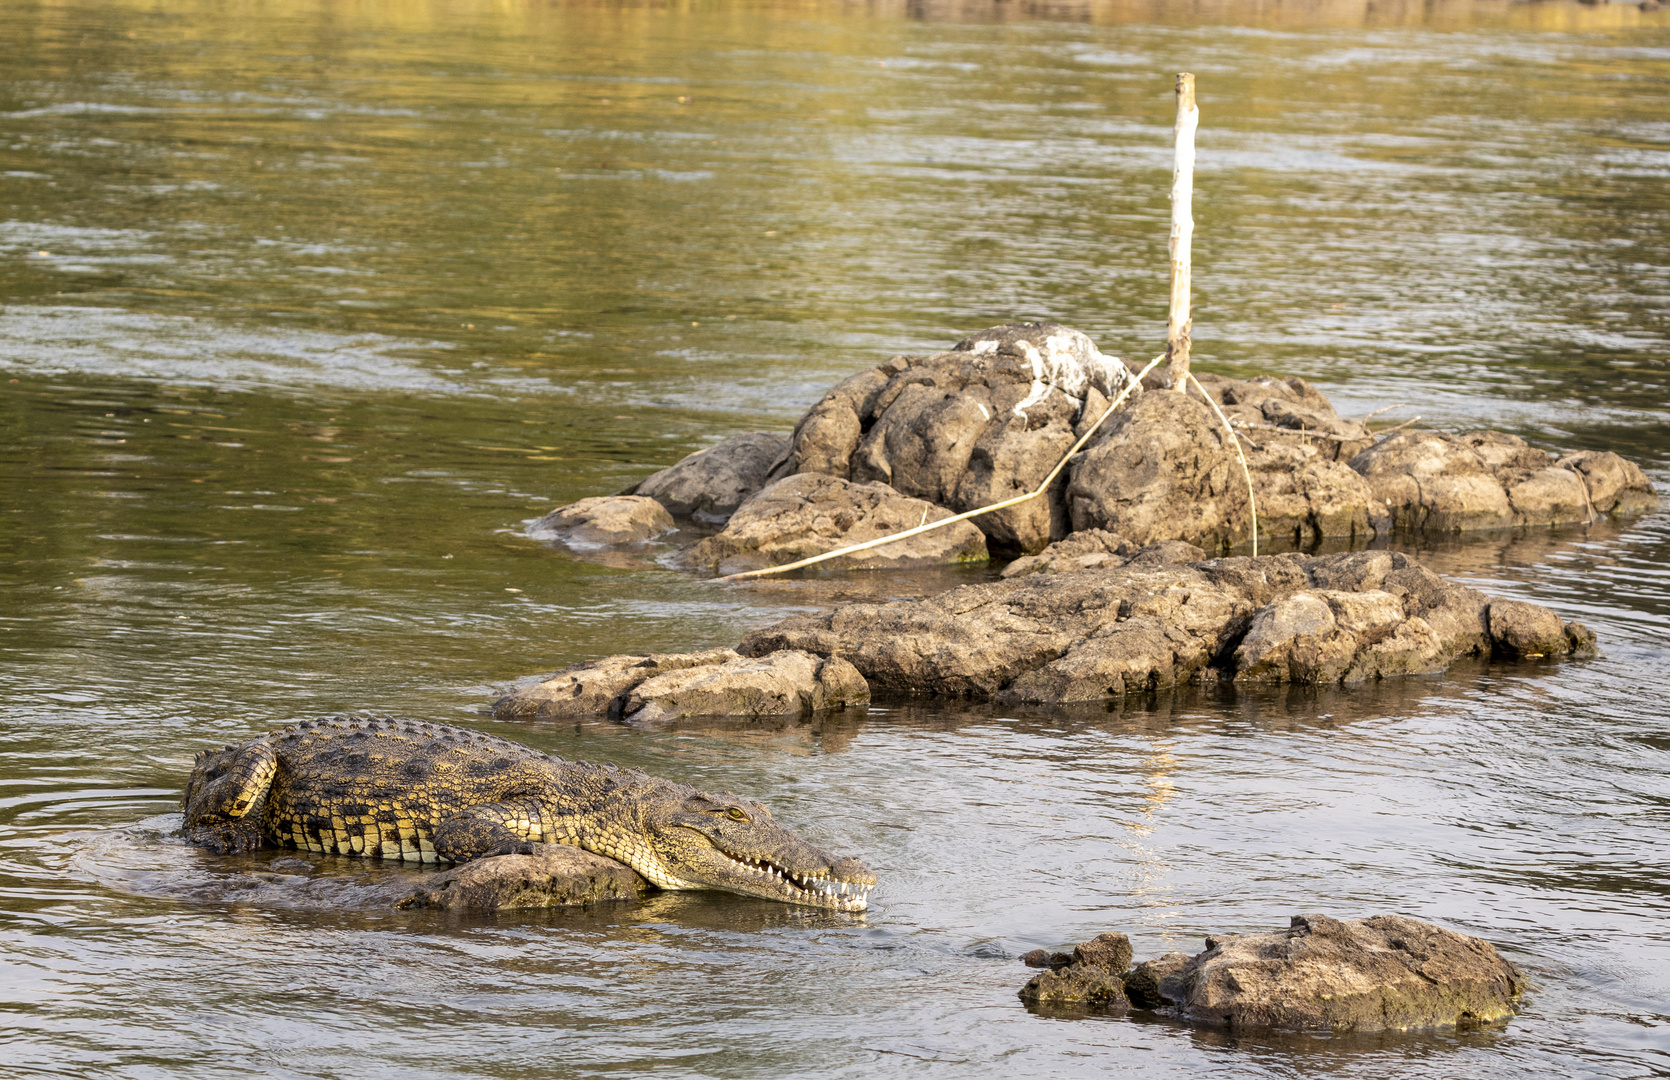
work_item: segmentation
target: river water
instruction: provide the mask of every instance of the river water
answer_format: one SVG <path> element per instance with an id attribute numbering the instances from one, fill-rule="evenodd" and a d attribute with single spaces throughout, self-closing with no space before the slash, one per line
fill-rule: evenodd
<path id="1" fill-rule="evenodd" d="M 1451 431 L 1488 423 L 1554 448 L 1616 448 L 1670 489 L 1670 11 L 1560 3 L 926 3 L 114 2 L 26 0 L 0 10 L 0 1074 L 92 1077 L 974 1076 L 1670 1076 L 1670 634 L 1670 515 L 1428 546 L 1430 564 L 1500 595 L 1538 600 L 1598 630 L 1600 658 L 1545 666 L 1489 666 L 1341 691 L 1177 692 L 1105 710 L 1025 713 L 894 701 L 818 723 L 673 729 L 493 724 L 483 708 L 506 681 L 612 651 L 705 649 L 840 596 L 919 593 L 957 574 L 717 586 L 646 561 L 586 562 L 526 538 L 522 523 L 555 505 L 617 488 L 727 434 L 788 427 L 828 383 L 901 350 L 934 347 L 1009 317 L 1055 317 L 1144 360 L 1163 338 L 1171 73 L 1196 71 L 1202 112 L 1195 257 L 1197 362 L 1209 371 L 1298 373 L 1355 416 L 1391 404 Z M 468 918 L 358 910 L 354 890 L 386 871 L 345 860 L 216 859 L 178 843 L 176 797 L 194 751 L 298 719 L 361 709 L 454 722 L 759 798 L 817 843 L 863 855 L 882 877 L 873 910 L 857 919 L 716 894 L 668 894 L 637 906 Z M 1500 1032 L 1376 1038 L 1225 1037 L 1154 1022 L 1036 1017 L 1019 1006 L 1020 953 L 1123 929 L 1143 956 L 1285 923 L 1297 911 L 1408 913 L 1490 938 L 1532 978 L 1525 1011 Z"/>

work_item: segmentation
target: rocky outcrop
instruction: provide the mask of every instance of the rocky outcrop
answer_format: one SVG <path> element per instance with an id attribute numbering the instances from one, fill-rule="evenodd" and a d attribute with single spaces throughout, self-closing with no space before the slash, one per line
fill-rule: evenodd
<path id="1" fill-rule="evenodd" d="M 1477 1026 L 1510 1019 L 1524 986 L 1519 972 L 1486 941 L 1403 916 L 1383 915 L 1348 922 L 1316 914 L 1295 916 L 1288 931 L 1207 939 L 1207 949 L 1192 958 L 1177 952 L 1137 966 L 1124 980 L 1123 990 L 1133 1006 L 1158 1009 L 1182 1021 L 1233 1029 L 1400 1031 Z"/>
<path id="2" fill-rule="evenodd" d="M 858 483 L 827 475 L 801 474 L 775 481 L 746 501 L 732 516 L 725 529 L 693 546 L 682 557 L 687 564 L 723 574 L 787 563 L 887 535 L 951 516 L 943 507 L 901 494 L 884 483 Z M 897 568 L 983 561 L 988 558 L 984 535 L 967 521 L 825 563 L 825 567 L 856 569 Z"/>
<path id="3" fill-rule="evenodd" d="M 488 912 L 510 909 L 589 905 L 603 901 L 636 900 L 650 890 L 650 884 L 625 864 L 579 848 L 553 844 L 539 844 L 532 855 L 506 855 L 473 860 L 438 873 L 424 875 L 414 887 L 392 901 L 396 908 L 429 908 L 453 911 Z"/>
<path id="4" fill-rule="evenodd" d="M 529 535 L 542 539 L 553 539 L 579 549 L 640 544 L 676 528 L 669 513 L 656 500 L 635 496 L 619 495 L 587 498 L 551 511 L 529 526 Z"/>
<path id="5" fill-rule="evenodd" d="M 1071 954 L 1036 950 L 1021 958 L 1029 966 L 1049 969 L 1029 980 L 1020 992 L 1020 1000 L 1034 1007 L 1091 1011 L 1106 1015 L 1122 1015 L 1129 1011 L 1130 1003 L 1126 995 L 1123 978 L 1134 955 L 1128 936 L 1110 931 L 1076 947 Z"/>
<path id="6" fill-rule="evenodd" d="M 1614 454 L 1590 451 L 1558 459 L 1508 434 L 1481 431 L 1452 435 L 1414 430 L 1376 436 L 1360 421 L 1343 419 L 1319 390 L 1297 377 L 1240 380 L 1200 373 L 1199 384 L 1236 430 L 1248 463 L 1261 536 L 1303 544 L 1330 537 L 1365 539 L 1394 530 L 1437 532 L 1589 522 L 1598 515 L 1635 512 L 1656 504 L 1656 496 L 1641 470 Z M 900 491 L 961 512 L 1033 489 L 1130 374 L 1075 330 L 1048 323 L 995 326 L 942 353 L 900 356 L 840 383 L 801 419 L 781 472 L 812 472 L 889 483 Z M 1215 551 L 1250 539 L 1253 523 L 1246 482 L 1227 432 L 1199 389 L 1185 393 L 1143 393 L 1110 418 L 1045 497 L 976 520 L 996 551 L 1034 553 L 1071 532 L 1106 530 L 1138 545 L 1177 538 Z M 1051 370 L 1079 373 L 1049 389 Z"/>
<path id="7" fill-rule="evenodd" d="M 728 572 L 781 564 L 1036 491 L 1080 436 L 1090 438 L 1039 497 L 844 562 L 830 561 L 828 569 L 918 566 L 983 558 L 986 550 L 1027 557 L 1071 536 L 1104 531 L 1140 548 L 1170 539 L 1219 553 L 1252 539 L 1254 520 L 1266 544 L 1307 546 L 1331 537 L 1363 541 L 1397 530 L 1427 534 L 1582 523 L 1656 506 L 1657 496 L 1640 468 L 1610 452 L 1587 451 L 1558 458 L 1504 432 L 1476 431 L 1456 435 L 1416 430 L 1374 434 L 1360 421 L 1343 418 L 1318 389 L 1299 377 L 1238 379 L 1201 373 L 1184 394 L 1134 387 L 1118 413 L 1095 425 L 1135 373 L 1080 332 L 1056 323 L 1014 323 L 986 329 L 939 353 L 901 355 L 841 381 L 800 418 L 791 436 L 746 433 L 699 452 L 627 489 L 678 515 L 728 528 L 687 552 L 689 564 Z M 593 508 L 586 500 L 548 515 L 533 529 L 580 547 L 638 543 L 671 525 L 623 505 Z M 1086 550 L 1072 557 L 1091 566 L 1102 552 Z"/>
<path id="8" fill-rule="evenodd" d="M 1099 701 L 1191 681 L 1339 683 L 1442 670 L 1464 655 L 1559 655 L 1592 649 L 1593 635 L 1579 624 L 1561 622 L 1558 641 L 1550 639 L 1542 616 L 1533 621 L 1506 605 L 1493 630 L 1488 609 L 1505 603 L 1440 578 L 1401 553 L 1375 551 L 1313 557 L 1290 555 L 1212 559 L 1183 564 L 1127 565 L 1056 574 L 1034 573 L 996 582 L 964 586 L 934 597 L 881 604 L 851 604 L 827 613 L 793 617 L 749 635 L 737 650 L 752 657 L 790 648 L 850 661 L 875 690 L 1042 704 Z"/>
<path id="9" fill-rule="evenodd" d="M 729 648 L 689 654 L 620 655 L 579 663 L 509 691 L 494 704 L 494 717 L 500 720 L 549 719 L 605 715 L 634 723 L 666 723 L 688 716 L 762 717 L 767 716 L 798 716 L 868 703 L 869 685 L 850 663 L 840 658 L 815 656 L 792 650 L 745 658 Z"/>
<path id="10" fill-rule="evenodd" d="M 723 524 L 747 498 L 766 485 L 773 468 L 781 464 L 791 449 L 791 438 L 777 433 L 755 432 L 734 436 L 714 446 L 688 456 L 669 467 L 652 474 L 620 493 L 652 498 L 672 514 L 706 523 Z"/>
<path id="11" fill-rule="evenodd" d="M 786 471 L 828 475 L 860 482 L 884 482 L 901 493 L 961 512 L 1030 491 L 1043 481 L 1076 437 L 1075 425 L 1099 415 L 1109 397 L 1132 376 L 1119 360 L 1103 356 L 1083 333 L 1050 322 L 998 326 L 970 337 L 944 353 L 899 356 L 839 383 L 797 423 Z M 1048 496 L 976 519 L 992 544 L 1006 550 L 1037 551 L 1069 530 L 1063 479 Z"/>

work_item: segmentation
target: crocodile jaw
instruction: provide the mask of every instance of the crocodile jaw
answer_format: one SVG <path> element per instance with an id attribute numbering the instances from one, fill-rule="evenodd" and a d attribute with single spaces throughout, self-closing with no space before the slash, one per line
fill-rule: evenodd
<path id="1" fill-rule="evenodd" d="M 846 912 L 866 911 L 870 892 L 875 886 L 875 875 L 864 872 L 869 881 L 849 880 L 836 876 L 842 863 L 856 864 L 856 860 L 839 860 L 824 868 L 797 872 L 768 859 L 748 859 L 737 857 L 716 848 L 716 853 L 728 862 L 731 880 L 721 887 L 747 895 Z"/>

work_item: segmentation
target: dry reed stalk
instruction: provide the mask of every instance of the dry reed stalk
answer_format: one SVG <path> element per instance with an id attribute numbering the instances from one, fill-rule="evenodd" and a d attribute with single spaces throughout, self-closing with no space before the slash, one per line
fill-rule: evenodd
<path id="1" fill-rule="evenodd" d="M 1025 502 L 1044 494 L 1071 458 L 1081 450 L 1102 424 L 1133 390 L 1140 386 L 1143 378 L 1166 357 L 1162 354 L 1149 363 L 1134 379 L 1129 380 L 1098 418 L 1062 457 L 1037 488 L 1025 494 L 889 535 L 785 564 L 726 575 L 717 580 L 735 581 L 781 573 L 878 547 Z"/>
<path id="2" fill-rule="evenodd" d="M 1222 410 L 1190 371 L 1186 377 L 1203 396 L 1206 402 L 1223 424 L 1235 449 L 1247 483 L 1252 524 L 1252 555 L 1256 558 L 1258 554 L 1258 530 L 1256 504 L 1250 470 L 1240 444 L 1240 439 Z"/>
<path id="3" fill-rule="evenodd" d="M 1574 465 L 1563 466 L 1577 475 L 1584 500 L 1587 514 L 1586 526 L 1594 524 L 1596 516 L 1588 491 L 1586 476 Z"/>
<path id="4" fill-rule="evenodd" d="M 1408 427 L 1422 419 L 1419 415 L 1393 427 L 1369 433 L 1378 436 L 1393 433 Z"/>

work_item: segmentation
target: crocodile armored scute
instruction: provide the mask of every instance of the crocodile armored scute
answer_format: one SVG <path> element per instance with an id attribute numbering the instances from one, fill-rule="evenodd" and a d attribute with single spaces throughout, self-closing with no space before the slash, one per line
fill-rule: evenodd
<path id="1" fill-rule="evenodd" d="M 296 724 L 197 755 L 182 801 L 186 839 L 219 854 L 267 846 L 437 864 L 532 851 L 538 843 L 571 844 L 626 863 L 648 880 L 666 889 L 712 888 L 844 911 L 865 910 L 876 877 L 857 859 L 832 856 L 777 824 L 763 805 L 727 793 L 711 794 L 631 768 L 568 761 L 500 737 L 442 724 L 387 717 L 337 717 Z"/>

